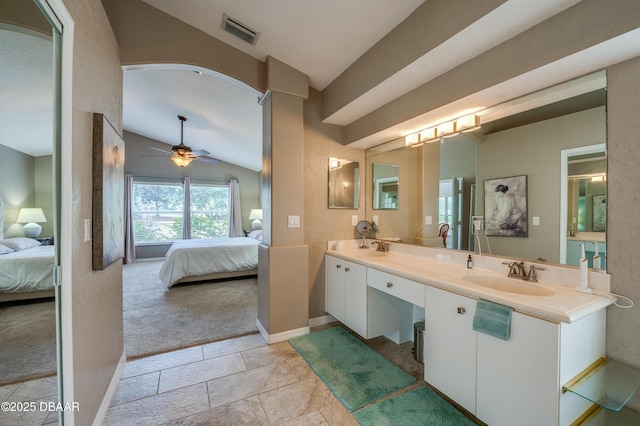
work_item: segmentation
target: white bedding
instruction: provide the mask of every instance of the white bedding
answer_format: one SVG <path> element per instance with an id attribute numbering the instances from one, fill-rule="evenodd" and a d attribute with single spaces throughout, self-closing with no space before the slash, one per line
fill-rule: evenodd
<path id="1" fill-rule="evenodd" d="M 47 246 L 39 246 L 6 254 L 0 255 L 0 292 L 9 293 L 15 293 L 30 292 L 42 290 L 48 290 L 53 288 L 53 273 L 55 249 L 53 245 Z"/>
<path id="2" fill-rule="evenodd" d="M 219 238 L 182 240 L 174 242 L 167 254 L 166 259 L 160 270 L 159 276 L 165 286 L 170 287 L 177 281 L 186 277 L 206 275 L 215 273 L 241 271 L 255 269 L 258 263 L 258 240 L 248 237 L 239 237 L 237 238 Z"/>

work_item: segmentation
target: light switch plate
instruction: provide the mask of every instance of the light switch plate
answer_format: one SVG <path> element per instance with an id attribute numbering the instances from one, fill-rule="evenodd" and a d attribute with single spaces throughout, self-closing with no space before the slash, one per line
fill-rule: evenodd
<path id="1" fill-rule="evenodd" d="M 85 218 L 84 221 L 84 242 L 89 242 L 91 239 L 91 223 L 90 219 Z"/>
<path id="2" fill-rule="evenodd" d="M 356 215 L 352 215 L 352 220 L 351 224 L 355 226 L 356 224 L 357 226 L 358 220 L 358 216 Z"/>
<path id="3" fill-rule="evenodd" d="M 532 225 L 537 226 L 541 225 L 540 224 L 540 217 L 534 216 L 532 218 Z"/>
<path id="4" fill-rule="evenodd" d="M 432 225 L 432 216 L 425 216 L 425 225 Z"/>
<path id="5" fill-rule="evenodd" d="M 378 223 L 379 216 L 377 215 L 373 215 L 373 223 L 377 225 Z"/>
<path id="6" fill-rule="evenodd" d="M 295 215 L 293 216 L 288 216 L 288 228 L 299 228 L 300 226 L 300 216 Z"/>

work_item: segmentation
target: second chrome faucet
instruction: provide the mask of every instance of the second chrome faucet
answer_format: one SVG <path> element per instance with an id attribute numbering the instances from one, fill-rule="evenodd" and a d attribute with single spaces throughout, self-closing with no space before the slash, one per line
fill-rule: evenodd
<path id="1" fill-rule="evenodd" d="M 541 268 L 533 264 L 530 265 L 528 273 L 526 271 L 526 266 L 523 261 L 514 261 L 512 262 L 504 262 L 502 263 L 509 266 L 509 270 L 508 277 L 518 278 L 532 282 L 537 282 L 537 271 L 545 269 Z"/>

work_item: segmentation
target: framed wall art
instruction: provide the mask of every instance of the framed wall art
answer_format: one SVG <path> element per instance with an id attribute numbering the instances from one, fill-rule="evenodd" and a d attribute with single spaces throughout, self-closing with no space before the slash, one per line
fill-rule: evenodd
<path id="1" fill-rule="evenodd" d="M 93 113 L 93 179 L 92 250 L 93 257 L 92 262 L 94 270 L 101 270 L 124 256 L 124 165 L 125 143 L 103 114 Z"/>
<path id="2" fill-rule="evenodd" d="M 528 237 L 527 216 L 527 175 L 509 177 L 484 180 L 484 186 L 485 231 L 488 236 Z"/>

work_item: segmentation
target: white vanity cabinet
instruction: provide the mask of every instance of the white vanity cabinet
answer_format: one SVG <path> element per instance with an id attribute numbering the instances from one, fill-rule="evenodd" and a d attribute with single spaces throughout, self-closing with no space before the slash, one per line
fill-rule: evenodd
<path id="1" fill-rule="evenodd" d="M 472 329 L 473 317 L 475 312 L 476 300 L 432 287 L 426 287 L 426 312 L 424 341 L 425 345 L 424 352 L 425 380 L 472 413 L 476 413 L 476 332 Z"/>
<path id="2" fill-rule="evenodd" d="M 588 408 L 588 404 L 573 395 L 561 393 L 562 385 L 604 354 L 605 319 L 604 310 L 595 313 L 575 323 L 555 323 L 516 312 L 512 313 L 509 341 L 502 340 L 473 330 L 473 319 L 477 300 L 428 286 L 426 292 L 425 339 L 425 380 L 484 422 L 493 426 L 508 425 L 569 425 Z"/>
<path id="3" fill-rule="evenodd" d="M 325 310 L 334 317 L 362 336 L 366 338 L 367 318 L 367 298 L 366 267 L 355 263 L 331 256 L 325 254 Z"/>

